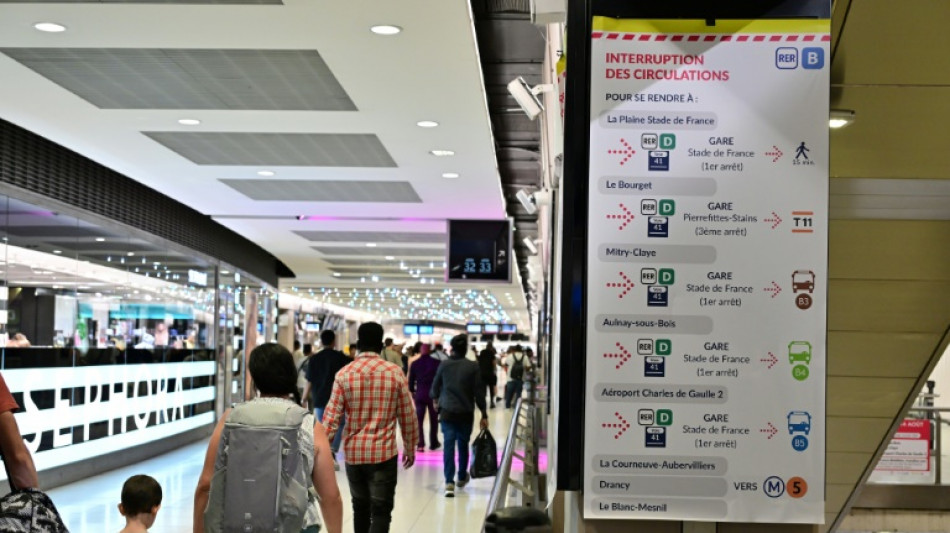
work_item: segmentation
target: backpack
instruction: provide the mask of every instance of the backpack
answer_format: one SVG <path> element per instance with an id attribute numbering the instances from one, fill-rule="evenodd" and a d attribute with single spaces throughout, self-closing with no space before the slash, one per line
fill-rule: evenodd
<path id="1" fill-rule="evenodd" d="M 51 499 L 44 492 L 34 489 L 23 489 L 9 493 L 0 500 L 0 531 L 7 533 L 69 533 Z"/>
<path id="2" fill-rule="evenodd" d="M 252 402 L 235 405 L 226 420 L 217 452 L 208 505 L 204 512 L 206 532 L 297 532 L 303 529 L 306 512 L 311 503 L 311 476 L 299 445 L 298 432 L 309 411 L 291 402 Z"/>
<path id="3" fill-rule="evenodd" d="M 510 377 L 512 380 L 521 381 L 523 380 L 524 368 L 523 362 L 524 360 L 524 355 L 519 359 L 514 355 L 512 356 L 513 362 L 510 373 Z"/>

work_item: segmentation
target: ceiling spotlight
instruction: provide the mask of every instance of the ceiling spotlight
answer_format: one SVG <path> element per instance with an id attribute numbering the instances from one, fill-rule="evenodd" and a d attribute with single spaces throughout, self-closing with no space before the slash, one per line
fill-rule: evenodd
<path id="1" fill-rule="evenodd" d="M 534 199 L 533 195 L 528 193 L 525 189 L 520 189 L 516 194 L 516 196 L 530 216 L 537 212 L 537 206 Z"/>
<path id="2" fill-rule="evenodd" d="M 197 119 L 189 119 L 185 118 L 187 119 L 180 119 L 179 118 L 178 123 L 182 125 L 191 126 L 200 125 L 201 121 Z"/>
<path id="3" fill-rule="evenodd" d="M 55 254 L 60 254 L 63 252 L 60 250 L 52 250 L 52 253 Z"/>
<path id="4" fill-rule="evenodd" d="M 401 27 L 393 25 L 376 25 L 369 28 L 374 34 L 389 36 L 398 34 L 402 31 Z"/>
<path id="5" fill-rule="evenodd" d="M 461 177 L 459 173 L 451 172 L 447 172 L 442 174 L 442 178 L 452 179 Z"/>
<path id="6" fill-rule="evenodd" d="M 274 171 L 266 170 L 262 170 L 257 172 L 258 176 L 269 177 L 274 176 L 276 173 Z"/>
<path id="7" fill-rule="evenodd" d="M 439 123 L 435 121 L 427 120 L 424 120 L 417 122 L 417 126 L 424 128 L 434 128 L 440 125 L 439 124 Z"/>
<path id="8" fill-rule="evenodd" d="M 449 150 L 441 150 L 437 149 L 435 150 L 431 150 L 430 153 L 431 154 L 437 157 L 445 157 L 454 156 L 456 152 Z"/>
<path id="9" fill-rule="evenodd" d="M 836 129 L 844 127 L 852 123 L 855 119 L 855 112 L 852 110 L 831 110 L 829 120 L 829 128 Z"/>
<path id="10" fill-rule="evenodd" d="M 527 237 L 525 237 L 522 241 L 532 254 L 537 255 L 538 253 L 538 249 L 533 240 Z"/>
<path id="11" fill-rule="evenodd" d="M 553 84 L 540 84 L 534 87 L 529 86 L 527 82 L 521 77 L 511 81 L 507 86 L 509 92 L 530 120 L 534 120 L 543 110 L 543 106 L 537 96 L 543 93 L 552 91 L 554 88 Z"/>
<path id="12" fill-rule="evenodd" d="M 135 255 L 134 252 L 130 252 L 132 251 L 128 252 L 127 251 L 127 256 L 131 256 L 130 257 Z"/>
<path id="13" fill-rule="evenodd" d="M 57 23 L 47 22 L 40 22 L 33 25 L 34 28 L 40 31 L 54 33 L 63 32 L 67 29 L 65 26 Z"/>
<path id="14" fill-rule="evenodd" d="M 102 237 L 98 237 L 94 239 L 96 240 L 94 241 L 99 242 L 104 242 L 105 240 L 106 239 Z"/>
<path id="15" fill-rule="evenodd" d="M 368 247 L 375 247 L 378 245 L 375 243 L 371 242 L 367 242 L 366 245 Z"/>
<path id="16" fill-rule="evenodd" d="M 337 272 L 334 272 L 332 273 L 333 277 L 341 277 L 341 273 Z"/>

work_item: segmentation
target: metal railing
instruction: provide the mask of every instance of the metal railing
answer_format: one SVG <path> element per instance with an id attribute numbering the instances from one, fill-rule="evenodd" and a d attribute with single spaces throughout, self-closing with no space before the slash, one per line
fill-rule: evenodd
<path id="1" fill-rule="evenodd" d="M 537 398 L 536 383 L 530 379 L 526 382 L 528 390 L 527 398 L 519 397 L 515 405 L 499 467 L 491 493 L 485 516 L 486 518 L 499 509 L 506 506 L 509 490 L 515 488 L 522 496 L 520 505 L 526 507 L 540 507 L 541 503 L 539 476 L 539 454 L 540 406 L 545 402 Z M 519 459 L 523 466 L 521 479 L 516 479 L 511 475 L 512 465 L 515 458 Z"/>

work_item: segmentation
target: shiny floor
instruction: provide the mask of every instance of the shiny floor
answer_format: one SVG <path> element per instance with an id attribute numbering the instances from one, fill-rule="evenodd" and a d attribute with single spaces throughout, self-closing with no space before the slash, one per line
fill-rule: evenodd
<path id="1" fill-rule="evenodd" d="M 193 495 L 208 442 L 198 442 L 175 451 L 131 466 L 116 470 L 48 491 L 72 533 L 118 532 L 125 526 L 124 519 L 117 510 L 122 484 L 130 476 L 142 473 L 155 477 L 163 488 L 163 504 L 151 533 L 183 533 L 192 531 Z M 400 468 L 391 528 L 392 533 L 475 533 L 481 530 L 494 478 L 476 479 L 462 489 L 457 489 L 454 500 L 443 496 L 442 450 L 418 453 L 416 465 L 407 471 Z M 490 412 L 490 429 L 497 442 L 499 453 L 503 448 L 512 413 L 500 406 Z M 344 531 L 352 531 L 352 511 L 345 472 L 337 472 L 337 479 L 344 501 Z"/>

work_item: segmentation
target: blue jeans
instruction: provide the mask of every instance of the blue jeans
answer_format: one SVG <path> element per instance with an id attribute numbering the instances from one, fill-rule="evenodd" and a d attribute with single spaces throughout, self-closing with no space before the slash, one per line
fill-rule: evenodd
<path id="1" fill-rule="evenodd" d="M 340 448 L 346 420 L 345 415 L 341 415 L 340 420 L 336 434 L 331 445 L 331 450 L 335 456 Z M 315 416 L 319 422 L 323 423 L 323 416 L 325 411 L 325 407 L 315 407 Z"/>
<path id="2" fill-rule="evenodd" d="M 474 422 L 453 422 L 442 420 L 440 424 L 443 432 L 443 451 L 444 475 L 446 483 L 454 483 L 456 471 L 456 445 L 458 449 L 458 475 L 460 480 L 468 479 L 469 444 Z"/>

